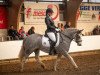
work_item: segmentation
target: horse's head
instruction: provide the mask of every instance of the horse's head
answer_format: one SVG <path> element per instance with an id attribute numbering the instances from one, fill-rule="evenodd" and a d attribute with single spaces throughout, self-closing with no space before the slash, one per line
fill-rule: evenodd
<path id="1" fill-rule="evenodd" d="M 83 45 L 82 44 L 82 40 L 81 35 L 82 37 L 82 31 L 84 30 L 79 30 L 75 28 L 69 28 L 65 29 L 62 33 L 64 36 L 65 34 L 65 37 L 70 38 L 68 39 L 72 41 L 73 39 L 77 44 L 79 46 Z"/>
<path id="2" fill-rule="evenodd" d="M 77 30 L 75 34 L 74 33 L 74 38 L 73 38 L 77 44 L 78 46 L 82 46 L 82 40 L 81 35 L 82 37 L 82 31 L 84 30 Z"/>

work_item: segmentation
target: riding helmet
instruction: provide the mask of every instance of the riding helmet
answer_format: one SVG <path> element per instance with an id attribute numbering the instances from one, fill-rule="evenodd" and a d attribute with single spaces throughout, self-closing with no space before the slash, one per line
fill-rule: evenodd
<path id="1" fill-rule="evenodd" d="M 46 11 L 46 14 L 51 13 L 53 13 L 53 10 L 50 8 L 49 7 Z"/>

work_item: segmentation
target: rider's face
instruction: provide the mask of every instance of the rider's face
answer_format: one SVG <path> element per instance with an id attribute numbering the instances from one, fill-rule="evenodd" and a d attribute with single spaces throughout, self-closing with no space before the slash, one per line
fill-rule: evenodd
<path id="1" fill-rule="evenodd" d="M 54 14 L 51 12 L 47 14 L 51 15 L 49 16 L 52 16 Z"/>

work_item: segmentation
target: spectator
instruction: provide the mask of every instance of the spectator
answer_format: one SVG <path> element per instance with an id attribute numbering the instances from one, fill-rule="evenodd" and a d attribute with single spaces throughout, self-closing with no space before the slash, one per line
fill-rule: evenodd
<path id="1" fill-rule="evenodd" d="M 61 23 L 58 23 L 57 27 L 60 29 L 61 29 Z"/>
<path id="2" fill-rule="evenodd" d="M 62 32 L 64 29 L 64 27 L 62 23 L 58 23 L 58 26 L 57 26 Z"/>
<path id="3" fill-rule="evenodd" d="M 24 29 L 23 25 L 19 31 L 20 37 L 20 39 L 24 39 L 26 36 L 26 34 L 24 30 Z"/>
<path id="4" fill-rule="evenodd" d="M 71 24 L 71 22 L 66 22 L 65 27 L 64 25 L 64 29 L 69 28 L 70 28 Z"/>
<path id="5" fill-rule="evenodd" d="M 100 11 L 99 14 L 97 15 L 99 15 L 98 19 L 100 22 Z"/>
<path id="6" fill-rule="evenodd" d="M 32 26 L 28 31 L 28 35 L 35 34 L 34 30 L 36 29 Z"/>
<path id="7" fill-rule="evenodd" d="M 100 35 L 100 26 L 98 24 L 98 32 L 99 34 L 97 35 Z"/>
<path id="8" fill-rule="evenodd" d="M 99 26 L 97 26 L 93 29 L 92 33 L 93 31 L 93 35 L 99 35 L 100 33 Z"/>
<path id="9" fill-rule="evenodd" d="M 64 29 L 63 23 L 61 23 L 61 31 L 65 30 Z"/>
<path id="10" fill-rule="evenodd" d="M 12 24 L 8 30 L 8 35 L 12 37 L 14 41 L 15 40 L 18 40 L 19 39 L 19 35 L 17 31 L 18 30 L 15 30 L 13 26 Z"/>

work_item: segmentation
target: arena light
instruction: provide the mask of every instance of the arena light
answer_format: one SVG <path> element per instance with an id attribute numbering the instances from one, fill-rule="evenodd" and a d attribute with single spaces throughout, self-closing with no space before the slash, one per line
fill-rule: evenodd
<path id="1" fill-rule="evenodd" d="M 0 3 L 3 3 L 5 1 L 1 0 L 0 1 Z"/>

